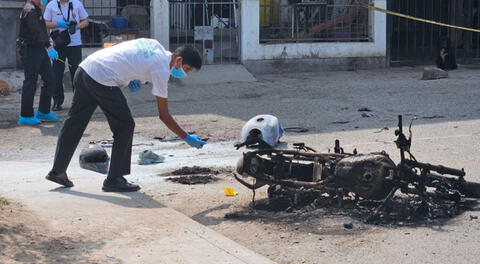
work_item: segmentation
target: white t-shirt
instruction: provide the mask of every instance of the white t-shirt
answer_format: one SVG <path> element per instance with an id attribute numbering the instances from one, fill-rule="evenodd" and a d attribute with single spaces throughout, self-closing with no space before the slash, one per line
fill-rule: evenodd
<path id="1" fill-rule="evenodd" d="M 67 19 L 68 17 L 69 2 L 71 2 L 73 6 L 73 11 L 70 11 L 70 21 L 74 20 L 79 24 L 81 20 L 84 20 L 88 18 L 88 14 L 85 9 L 82 3 L 78 0 L 70 0 L 65 3 L 60 5 L 61 7 L 61 12 L 58 6 L 59 0 L 53 0 L 48 3 L 45 10 L 44 15 L 44 19 L 47 21 L 56 23 L 57 21 L 61 21 Z M 78 27 L 74 35 L 70 35 L 72 42 L 67 46 L 78 46 L 82 45 L 80 29 L 79 31 Z M 58 30 L 62 31 L 67 29 L 64 28 L 56 28 L 54 30 Z M 61 15 L 63 11 L 63 16 Z"/>
<path id="2" fill-rule="evenodd" d="M 170 64 L 172 53 L 166 50 L 157 40 L 142 38 L 123 42 L 114 46 L 103 49 L 96 52 L 87 57 L 79 66 L 86 71 L 89 76 L 97 82 L 106 86 L 112 86 L 125 87 L 133 80 L 138 80 L 142 82 L 151 82 L 153 86 L 152 91 L 153 95 L 164 98 L 168 98 L 168 81 L 170 77 Z"/>

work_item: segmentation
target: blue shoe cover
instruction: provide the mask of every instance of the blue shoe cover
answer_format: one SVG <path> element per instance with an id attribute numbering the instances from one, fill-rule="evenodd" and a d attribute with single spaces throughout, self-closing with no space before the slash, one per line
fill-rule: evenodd
<path id="1" fill-rule="evenodd" d="M 24 117 L 20 116 L 18 120 L 18 124 L 21 125 L 37 125 L 41 123 L 41 121 L 35 117 Z"/>
<path id="2" fill-rule="evenodd" d="M 60 119 L 54 114 L 50 112 L 51 113 L 45 114 L 41 112 L 42 111 L 37 110 L 35 116 L 37 118 L 43 121 L 59 121 Z"/>

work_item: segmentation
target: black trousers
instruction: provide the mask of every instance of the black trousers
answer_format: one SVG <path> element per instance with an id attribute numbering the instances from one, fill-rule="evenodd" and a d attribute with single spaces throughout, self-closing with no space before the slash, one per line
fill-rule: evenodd
<path id="1" fill-rule="evenodd" d="M 69 111 L 69 115 L 62 128 L 58 140 L 56 150 L 54 163 L 52 171 L 59 173 L 66 172 L 67 168 L 83 134 L 97 106 L 99 106 L 106 116 L 111 130 L 113 133 L 114 142 L 112 148 L 112 153 L 108 178 L 113 178 L 130 174 L 131 157 L 133 136 L 135 124 L 133 119 L 125 97 L 119 87 L 110 87 L 102 85 L 93 80 L 82 68 L 78 68 L 74 78 L 75 91 L 73 97 L 72 106 Z"/>
<path id="2" fill-rule="evenodd" d="M 22 56 L 24 67 L 25 79 L 23 83 L 21 101 L 21 117 L 34 117 L 34 112 L 33 107 L 35 94 L 37 87 L 38 75 L 41 75 L 44 85 L 41 90 L 40 96 L 39 107 L 38 109 L 43 113 L 49 113 L 51 104 L 52 93 L 55 85 L 51 62 L 46 50 L 44 47 L 26 47 L 23 52 L 23 58 Z"/>
<path id="3" fill-rule="evenodd" d="M 72 82 L 72 87 L 74 88 L 73 82 L 75 73 L 82 59 L 82 46 L 70 46 L 72 47 L 56 48 L 59 55 L 59 59 L 66 62 L 70 64 L 69 69 L 70 74 Z M 55 89 L 53 93 L 53 98 L 54 104 L 63 104 L 64 100 L 64 94 L 63 77 L 65 69 L 65 64 L 56 59 L 53 63 L 53 70 L 55 78 Z"/>

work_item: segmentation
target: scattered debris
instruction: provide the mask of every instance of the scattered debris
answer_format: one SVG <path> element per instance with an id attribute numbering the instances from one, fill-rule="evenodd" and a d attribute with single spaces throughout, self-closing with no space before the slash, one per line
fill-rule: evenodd
<path id="1" fill-rule="evenodd" d="M 137 144 L 132 144 L 132 146 L 152 146 L 155 144 L 151 143 L 135 143 Z"/>
<path id="2" fill-rule="evenodd" d="M 115 139 L 104 139 L 106 140 L 91 141 L 90 144 L 96 144 L 102 146 L 100 147 L 108 148 L 113 146 L 114 140 Z M 155 144 L 151 143 L 135 143 L 137 144 L 132 144 L 132 146 L 152 146 Z"/>
<path id="3" fill-rule="evenodd" d="M 325 218 L 337 218 L 340 222 L 347 217 L 368 224 L 373 224 L 383 226 L 417 226 L 443 224 L 452 218 L 465 212 L 477 208 L 479 204 L 476 200 L 470 199 L 457 203 L 440 199 L 429 199 L 425 205 L 421 198 L 409 196 L 396 196 L 385 206 L 383 210 L 374 221 L 368 221 L 370 214 L 380 205 L 382 201 L 360 200 L 356 201 L 354 196 L 347 197 L 343 200 L 341 206 L 338 202 L 338 197 L 333 196 L 331 197 L 325 196 L 319 197 L 313 200 L 305 195 L 297 192 L 297 205 L 293 205 L 292 197 L 277 197 L 277 200 L 267 199 L 256 201 L 248 210 L 253 210 L 253 212 L 246 211 L 232 212 L 233 215 L 238 214 L 238 218 L 246 218 L 245 214 L 249 214 L 251 219 L 254 213 L 260 215 L 270 215 L 270 212 L 277 214 L 281 213 L 284 217 L 287 215 L 294 216 L 302 219 Z M 350 220 L 342 225 L 345 229 L 349 229 Z M 226 216 L 224 218 L 236 218 Z"/>
<path id="4" fill-rule="evenodd" d="M 154 139 L 164 142 L 169 142 L 182 140 L 177 136 L 160 136 L 158 137 L 154 137 Z"/>
<path id="5" fill-rule="evenodd" d="M 140 152 L 138 156 L 138 164 L 141 165 L 151 164 L 160 163 L 164 162 L 165 158 L 149 150 L 145 150 L 141 152 Z"/>
<path id="6" fill-rule="evenodd" d="M 331 124 L 346 124 L 351 122 L 349 121 L 333 121 L 335 122 L 331 122 Z"/>
<path id="7" fill-rule="evenodd" d="M 283 131 L 287 132 L 302 133 L 309 132 L 309 129 L 308 128 L 300 127 L 288 127 L 283 129 L 285 130 Z"/>
<path id="8" fill-rule="evenodd" d="M 448 72 L 445 71 L 439 68 L 434 68 L 426 67 L 428 68 L 424 68 L 422 80 L 433 80 L 437 79 L 448 78 Z"/>
<path id="9" fill-rule="evenodd" d="M 366 107 L 362 107 L 364 108 L 360 108 L 359 107 L 358 112 L 364 112 L 360 115 L 365 118 L 366 117 L 372 117 L 374 116 L 373 111 Z"/>
<path id="10" fill-rule="evenodd" d="M 478 219 L 478 216 L 476 216 L 470 215 L 470 220 L 474 220 Z"/>
<path id="11" fill-rule="evenodd" d="M 166 178 L 166 180 L 182 184 L 192 185 L 197 184 L 205 184 L 213 182 L 217 180 L 217 178 L 209 175 L 188 175 L 186 176 L 182 176 L 172 177 Z"/>
<path id="12" fill-rule="evenodd" d="M 422 119 L 438 119 L 445 118 L 445 116 L 441 115 L 434 115 L 432 116 L 423 116 Z"/>
<path id="13" fill-rule="evenodd" d="M 390 129 L 387 127 L 385 127 L 379 130 L 374 132 L 375 133 L 381 133 L 383 131 L 387 131 Z"/>
<path id="14" fill-rule="evenodd" d="M 364 108 L 360 108 L 359 107 L 358 112 L 371 112 L 373 111 L 366 107 L 362 107 Z"/>
<path id="15" fill-rule="evenodd" d="M 106 139 L 108 140 L 103 140 L 93 141 L 89 143 L 91 144 L 95 144 L 99 145 L 103 147 L 112 147 L 113 145 L 114 140 L 112 139 Z"/>
<path id="16" fill-rule="evenodd" d="M 375 115 L 371 112 L 365 112 L 360 115 L 365 118 L 365 117 L 369 118 L 367 117 L 372 117 Z"/>

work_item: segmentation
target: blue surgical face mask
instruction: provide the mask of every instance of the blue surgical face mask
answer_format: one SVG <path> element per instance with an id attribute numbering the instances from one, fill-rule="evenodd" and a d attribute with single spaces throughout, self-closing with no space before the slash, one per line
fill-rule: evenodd
<path id="1" fill-rule="evenodd" d="M 43 0 L 41 1 L 42 5 L 46 5 L 48 1 L 49 0 Z"/>
<path id="2" fill-rule="evenodd" d="M 183 67 L 179 67 L 181 68 L 179 69 L 175 67 L 173 67 L 171 71 L 171 75 L 174 77 L 179 79 L 187 77 L 187 75 L 183 69 Z"/>

